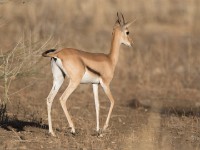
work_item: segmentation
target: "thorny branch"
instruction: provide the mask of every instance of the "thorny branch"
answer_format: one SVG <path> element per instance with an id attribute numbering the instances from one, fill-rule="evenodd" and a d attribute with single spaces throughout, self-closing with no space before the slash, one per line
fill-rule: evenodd
<path id="1" fill-rule="evenodd" d="M 20 39 L 14 48 L 10 51 L 6 53 L 3 53 L 1 49 L 0 54 L 0 79 L 2 79 L 3 84 L 1 85 L 0 86 L 4 91 L 3 92 L 3 96 L 1 102 L 2 104 L 6 105 L 7 101 L 9 100 L 9 96 L 13 95 L 21 91 L 30 86 L 31 85 L 26 86 L 11 94 L 9 94 L 9 91 L 13 80 L 17 78 L 19 76 L 27 76 L 27 73 L 33 71 L 32 66 L 38 63 L 40 57 L 38 57 L 41 51 L 48 43 L 51 39 L 52 37 L 51 35 L 43 45 L 37 48 L 27 47 L 23 38 Z M 33 85 L 33 84 L 34 83 L 30 84 Z M 31 45 L 32 47 L 32 42 Z"/>

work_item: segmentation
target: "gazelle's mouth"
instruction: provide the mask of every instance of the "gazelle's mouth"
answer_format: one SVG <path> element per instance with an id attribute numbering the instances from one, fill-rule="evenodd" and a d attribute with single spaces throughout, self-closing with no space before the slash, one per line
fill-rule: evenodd
<path id="1" fill-rule="evenodd" d="M 131 46 L 129 47 L 133 47 L 134 43 L 132 42 L 131 41 Z"/>
<path id="2" fill-rule="evenodd" d="M 133 43 L 124 43 L 122 44 L 129 47 L 133 47 L 132 44 Z"/>

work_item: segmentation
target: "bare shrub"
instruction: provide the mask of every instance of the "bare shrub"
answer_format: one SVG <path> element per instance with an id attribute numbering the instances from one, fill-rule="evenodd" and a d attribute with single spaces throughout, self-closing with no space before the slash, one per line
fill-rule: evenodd
<path id="1" fill-rule="evenodd" d="M 12 50 L 5 53 L 1 52 L 0 59 L 0 64 L 1 62 L 0 69 L 0 77 L 1 83 L 0 88 L 3 89 L 2 95 L 0 99 L 0 106 L 1 104 L 0 113 L 0 119 L 1 121 L 5 121 L 7 117 L 6 116 L 6 106 L 9 101 L 9 97 L 28 87 L 29 87 L 29 85 L 16 90 L 17 91 L 11 92 L 10 93 L 10 88 L 12 84 L 13 80 L 18 79 L 16 78 L 21 78 L 34 75 L 34 70 L 33 66 L 37 64 L 39 62 L 40 58 L 40 51 L 47 43 L 50 38 L 45 42 L 46 43 L 39 47 L 38 48 L 38 44 L 35 43 L 35 44 L 31 46 L 26 43 L 30 43 L 29 42 L 25 42 L 23 38 L 22 38 Z"/>

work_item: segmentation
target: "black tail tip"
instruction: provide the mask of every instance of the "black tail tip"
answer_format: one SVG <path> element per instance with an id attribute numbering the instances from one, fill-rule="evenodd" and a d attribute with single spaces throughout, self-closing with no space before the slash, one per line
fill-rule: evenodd
<path id="1" fill-rule="evenodd" d="M 49 50 L 48 50 L 42 53 L 43 58 L 44 57 L 48 57 L 48 55 L 46 54 L 56 51 L 56 49 L 51 49 Z"/>

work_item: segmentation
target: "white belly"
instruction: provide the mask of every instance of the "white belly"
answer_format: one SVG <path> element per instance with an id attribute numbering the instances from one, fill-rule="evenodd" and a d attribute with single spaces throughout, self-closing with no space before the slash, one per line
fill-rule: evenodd
<path id="1" fill-rule="evenodd" d="M 96 84 L 100 83 L 100 79 L 99 75 L 98 75 L 94 73 L 93 73 L 86 68 L 86 70 L 81 80 L 81 83 L 92 83 Z M 61 68 L 59 69 L 62 69 L 66 76 L 69 77 L 67 72 L 64 68 L 60 59 L 59 58 L 55 58 L 58 60 L 56 60 L 56 64 Z"/>
<path id="2" fill-rule="evenodd" d="M 87 68 L 86 71 L 81 81 L 81 83 L 92 83 L 96 84 L 100 83 L 100 77 L 97 75 L 91 72 L 90 72 Z"/>

